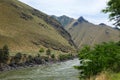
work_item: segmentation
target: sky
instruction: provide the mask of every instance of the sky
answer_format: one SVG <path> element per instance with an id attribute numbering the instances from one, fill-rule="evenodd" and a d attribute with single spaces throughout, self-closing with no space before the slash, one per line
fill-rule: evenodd
<path id="1" fill-rule="evenodd" d="M 64 15 L 77 19 L 81 16 L 82 16 L 87 20 L 90 22 L 91 22 L 95 24 L 105 23 L 106 24 L 112 26 L 113 22 L 109 21 L 108 14 L 105 14 L 100 11 L 105 8 L 106 8 L 106 3 L 109 1 L 107 0 L 18 0 L 21 1 L 41 11 L 49 15 L 53 15 L 60 16 Z"/>

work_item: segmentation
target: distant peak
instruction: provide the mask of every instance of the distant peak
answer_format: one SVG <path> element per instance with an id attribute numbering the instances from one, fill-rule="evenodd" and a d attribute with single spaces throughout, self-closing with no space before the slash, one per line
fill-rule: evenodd
<path id="1" fill-rule="evenodd" d="M 59 17 L 63 18 L 71 18 L 69 16 L 63 15 Z"/>
<path id="2" fill-rule="evenodd" d="M 51 15 L 51 17 L 57 17 L 55 15 Z"/>
<path id="3" fill-rule="evenodd" d="M 81 19 L 84 20 L 84 18 L 85 17 L 81 16 L 77 19 Z"/>
<path id="4" fill-rule="evenodd" d="M 69 16 L 63 15 L 60 17 L 67 17 Z"/>
<path id="5" fill-rule="evenodd" d="M 83 16 L 82 16 L 78 18 L 78 22 L 89 22 L 83 18 Z"/>
<path id="6" fill-rule="evenodd" d="M 105 23 L 101 23 L 98 25 L 102 26 L 106 26 L 106 24 Z"/>

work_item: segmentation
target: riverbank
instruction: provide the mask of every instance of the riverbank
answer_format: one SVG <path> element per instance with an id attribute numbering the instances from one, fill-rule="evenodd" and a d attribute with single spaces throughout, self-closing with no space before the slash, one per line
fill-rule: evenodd
<path id="1" fill-rule="evenodd" d="M 4 71 L 8 71 L 11 70 L 24 68 L 31 67 L 39 65 L 43 65 L 43 64 L 45 65 L 49 63 L 51 64 L 53 63 L 69 60 L 74 58 L 78 55 L 74 53 L 74 55 L 72 51 L 72 53 L 66 53 L 62 52 L 61 54 L 61 52 L 57 53 L 52 52 L 52 50 L 50 49 L 48 49 L 44 51 L 44 50 L 42 47 L 39 52 L 40 53 L 37 53 L 33 55 L 32 55 L 25 53 L 23 53 L 19 52 L 14 54 L 16 55 L 11 55 L 11 52 L 10 54 L 9 49 L 7 45 L 6 45 L 1 49 L 0 50 L 0 72 Z"/>
<path id="2" fill-rule="evenodd" d="M 51 64 L 49 63 L 46 65 L 41 65 L 33 67 L 20 69 L 16 70 L 5 71 L 0 73 L 0 80 L 79 80 L 79 71 L 74 68 L 73 66 L 81 65 L 80 64 L 78 58 L 77 59 L 69 60 L 62 62 L 55 63 Z"/>
<path id="3" fill-rule="evenodd" d="M 76 56 L 72 56 L 68 58 L 57 59 L 53 59 L 49 58 L 47 60 L 43 59 L 39 60 L 32 60 L 31 62 L 27 62 L 16 64 L 15 63 L 11 64 L 2 64 L 2 67 L 0 67 L 0 72 L 8 71 L 22 69 L 26 68 L 35 67 L 41 65 L 45 65 L 57 63 L 64 62 L 70 60 L 72 60 L 78 57 Z"/>

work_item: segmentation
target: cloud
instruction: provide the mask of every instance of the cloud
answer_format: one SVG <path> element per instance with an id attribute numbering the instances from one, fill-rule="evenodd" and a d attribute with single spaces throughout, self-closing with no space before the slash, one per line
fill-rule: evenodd
<path id="1" fill-rule="evenodd" d="M 65 15 L 75 18 L 79 18 L 77 17 L 83 16 L 90 20 L 91 21 L 93 21 L 95 23 L 97 20 L 97 23 L 102 21 L 106 22 L 106 23 L 111 25 L 108 21 L 107 23 L 108 19 L 108 16 L 104 14 L 101 13 L 101 10 L 105 8 L 106 6 L 107 1 L 110 1 L 108 0 L 19 0 L 21 1 L 37 9 L 38 9 L 43 12 L 47 13 L 49 15 L 56 15 L 58 16 Z M 105 17 L 103 18 L 101 20 L 101 17 Z"/>

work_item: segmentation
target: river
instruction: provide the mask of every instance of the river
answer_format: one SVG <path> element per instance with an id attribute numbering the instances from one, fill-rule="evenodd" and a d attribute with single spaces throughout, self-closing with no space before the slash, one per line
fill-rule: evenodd
<path id="1" fill-rule="evenodd" d="M 73 66 L 79 65 L 79 60 L 77 59 L 73 59 L 75 60 L 71 60 L 63 62 L 52 64 L 46 65 L 42 65 L 34 67 L 28 68 L 17 70 L 15 70 L 3 72 L 0 73 L 0 80 L 79 80 L 78 75 L 79 77 L 79 71 L 75 69 L 74 68 Z"/>

